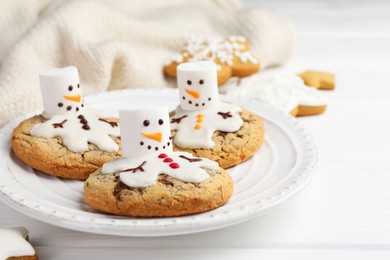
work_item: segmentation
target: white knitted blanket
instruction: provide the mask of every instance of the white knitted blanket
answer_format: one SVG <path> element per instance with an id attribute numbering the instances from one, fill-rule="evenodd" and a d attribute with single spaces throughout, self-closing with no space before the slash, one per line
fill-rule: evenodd
<path id="1" fill-rule="evenodd" d="M 90 94 L 108 90 L 127 88 L 158 88 L 174 86 L 174 81 L 164 77 L 162 68 L 167 59 L 181 48 L 188 37 L 195 36 L 218 36 L 243 35 L 249 40 L 253 53 L 259 60 L 262 68 L 283 64 L 292 52 L 294 40 L 294 31 L 289 22 L 275 13 L 258 8 L 242 9 L 239 0 L 179 0 L 167 1 L 159 0 L 137 1 L 122 0 L 112 1 L 70 0 L 66 1 L 60 0 L 1 0 L 0 5 L 1 14 L 0 22 L 0 126 L 19 115 L 41 107 L 41 95 L 39 87 L 39 72 L 56 67 L 75 65 L 79 70 L 84 94 Z"/>

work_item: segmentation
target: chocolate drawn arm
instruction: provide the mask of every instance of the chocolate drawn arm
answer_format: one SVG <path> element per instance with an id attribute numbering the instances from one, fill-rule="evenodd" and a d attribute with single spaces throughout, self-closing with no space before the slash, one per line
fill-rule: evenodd
<path id="1" fill-rule="evenodd" d="M 141 163 L 138 167 L 126 169 L 121 171 L 122 172 L 130 172 L 134 173 L 139 170 L 139 171 L 144 172 L 144 168 L 143 167 L 146 163 L 146 161 L 142 162 L 144 163 Z"/>
<path id="2" fill-rule="evenodd" d="M 178 118 L 171 118 L 171 124 L 175 123 L 180 124 L 183 119 L 187 117 L 187 115 L 184 115 Z"/>
<path id="3" fill-rule="evenodd" d="M 67 119 L 63 120 L 62 122 L 58 123 L 54 123 L 51 125 L 55 128 L 63 128 L 63 126 L 67 121 Z"/>

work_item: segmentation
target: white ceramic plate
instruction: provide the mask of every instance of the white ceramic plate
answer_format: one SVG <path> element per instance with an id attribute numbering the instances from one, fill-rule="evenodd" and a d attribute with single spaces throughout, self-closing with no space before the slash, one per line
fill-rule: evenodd
<path id="1" fill-rule="evenodd" d="M 83 182 L 79 181 L 65 180 L 43 174 L 27 166 L 17 159 L 10 149 L 10 137 L 13 130 L 22 119 L 30 117 L 32 113 L 10 123 L 0 130 L 0 199 L 13 208 L 27 215 L 42 221 L 65 228 L 81 231 L 96 233 L 126 236 L 162 236 L 193 233 L 221 228 L 245 221 L 260 215 L 291 197 L 304 187 L 312 175 L 317 162 L 317 153 L 315 145 L 311 137 L 295 118 L 277 111 L 270 108 L 235 100 L 223 99 L 240 104 L 263 117 L 266 131 L 265 140 L 261 148 L 250 160 L 229 170 L 235 182 L 234 194 L 227 204 L 215 210 L 200 214 L 181 217 L 159 218 L 139 218 L 123 217 L 99 213 L 93 210 L 83 202 L 82 190 Z M 86 99 L 88 106 L 96 107 L 116 113 L 120 109 L 142 106 L 166 106 L 170 109 L 176 108 L 178 97 L 176 90 L 167 89 L 163 90 L 131 90 L 107 92 Z"/>

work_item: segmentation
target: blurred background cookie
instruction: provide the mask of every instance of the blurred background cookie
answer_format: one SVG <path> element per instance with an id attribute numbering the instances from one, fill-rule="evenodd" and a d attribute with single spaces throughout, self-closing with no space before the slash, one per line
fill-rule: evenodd
<path id="1" fill-rule="evenodd" d="M 4 228 L 0 229 L 0 259 L 15 260 L 37 260 L 38 258 L 37 254 L 32 246 L 29 242 L 29 232 L 26 228 L 22 227 L 15 227 L 13 228 Z"/>
<path id="2" fill-rule="evenodd" d="M 231 36 L 227 38 L 191 38 L 186 44 L 183 50 L 182 50 L 170 59 L 164 69 L 165 74 L 170 77 L 177 77 L 176 70 L 178 65 L 185 62 L 201 61 L 206 60 L 214 61 L 217 65 L 218 73 L 218 85 L 221 85 L 225 82 L 232 76 L 241 77 L 245 77 L 253 74 L 260 70 L 260 65 L 258 61 L 249 50 L 249 44 L 245 38 L 241 36 Z"/>

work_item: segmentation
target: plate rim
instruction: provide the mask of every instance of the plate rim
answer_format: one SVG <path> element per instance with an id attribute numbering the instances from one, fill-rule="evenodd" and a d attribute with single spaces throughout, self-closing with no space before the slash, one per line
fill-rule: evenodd
<path id="1" fill-rule="evenodd" d="M 296 180 L 287 182 L 283 188 L 284 192 L 280 191 L 267 197 L 266 201 L 263 202 L 263 207 L 259 202 L 259 207 L 248 210 L 243 209 L 241 213 L 227 218 L 216 218 L 207 222 L 197 223 L 188 222 L 180 223 L 173 221 L 169 224 L 159 225 L 158 227 L 151 225 L 141 225 L 137 222 L 142 222 L 143 218 L 132 218 L 131 220 L 138 225 L 118 225 L 115 220 L 111 225 L 92 221 L 92 223 L 86 223 L 81 220 L 61 217 L 57 214 L 42 211 L 39 206 L 28 205 L 26 198 L 16 199 L 16 195 L 6 186 L 4 182 L 0 182 L 0 200 L 12 208 L 23 214 L 43 222 L 68 229 L 100 234 L 135 237 L 152 237 L 178 235 L 189 234 L 218 229 L 244 222 L 259 216 L 294 196 L 306 186 L 310 181 L 315 172 L 318 161 L 318 152 L 314 140 L 310 134 L 297 119 L 268 105 L 242 99 L 232 98 L 221 95 L 223 101 L 232 102 L 243 104 L 250 110 L 253 107 L 278 116 L 274 120 L 268 120 L 278 125 L 275 121 L 289 124 L 299 135 L 298 137 L 306 151 L 311 151 L 311 157 L 304 158 L 306 167 L 297 171 L 300 173 Z M 146 95 L 151 93 L 160 92 L 164 95 L 174 95 L 178 89 L 167 89 L 125 89 L 99 93 L 85 98 L 87 103 L 96 102 L 103 98 L 110 96 L 116 96 L 141 94 Z M 13 129 L 24 119 L 34 114 L 41 113 L 37 110 L 18 117 L 8 123 L 0 129 L 0 154 L 4 152 L 4 148 L 9 149 L 6 151 L 12 153 L 9 139 L 6 138 L 8 132 L 8 138 L 12 133 Z M 126 232 L 119 232 L 115 231 L 118 227 L 126 229 Z M 7 170 L 7 164 L 0 167 Z M 162 218 L 165 219 L 175 219 L 180 217 Z M 0 179 L 4 181 L 4 177 L 0 175 Z M 219 225 L 214 225 L 217 220 Z"/>

